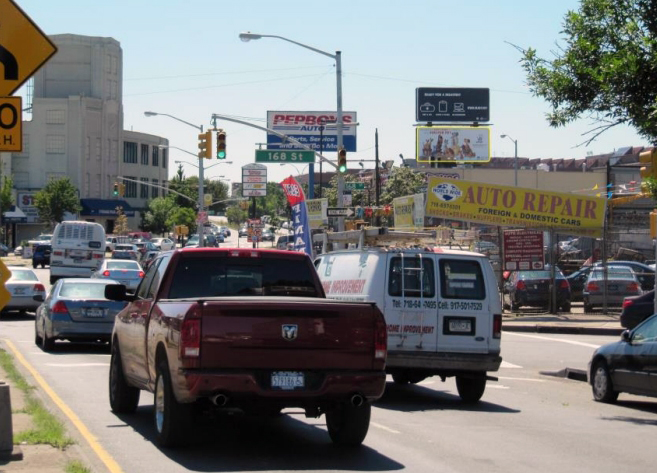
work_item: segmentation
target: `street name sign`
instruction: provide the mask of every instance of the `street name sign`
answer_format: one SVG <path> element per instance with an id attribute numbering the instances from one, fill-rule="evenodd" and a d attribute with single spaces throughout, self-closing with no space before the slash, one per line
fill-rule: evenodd
<path id="1" fill-rule="evenodd" d="M 0 31 L 0 85 L 0 96 L 7 96 L 12 94 L 28 79 L 58 50 L 50 40 L 13 0 L 0 0 L 0 16 L 1 20 Z"/>
<path id="2" fill-rule="evenodd" d="M 416 122 L 488 122 L 490 118 L 489 103 L 489 88 L 416 88 Z"/>
<path id="3" fill-rule="evenodd" d="M 278 163 L 315 163 L 315 151 L 289 151 L 271 150 L 255 150 L 255 162 Z"/>
<path id="4" fill-rule="evenodd" d="M 327 217 L 350 217 L 354 215 L 355 213 L 354 209 L 349 207 L 339 208 L 337 207 L 333 208 L 329 207 L 328 209 L 327 207 Z"/>
<path id="5" fill-rule="evenodd" d="M 22 151 L 22 97 L 0 97 L 0 151 Z"/>
<path id="6" fill-rule="evenodd" d="M 344 185 L 345 185 L 344 189 L 347 190 L 364 190 L 365 188 L 365 183 L 361 182 L 345 182 Z"/>

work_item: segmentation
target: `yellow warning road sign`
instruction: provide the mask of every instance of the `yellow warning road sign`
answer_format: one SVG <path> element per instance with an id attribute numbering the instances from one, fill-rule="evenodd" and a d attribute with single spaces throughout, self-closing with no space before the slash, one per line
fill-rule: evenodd
<path id="1" fill-rule="evenodd" d="M 22 97 L 0 97 L 0 151 L 22 151 Z"/>

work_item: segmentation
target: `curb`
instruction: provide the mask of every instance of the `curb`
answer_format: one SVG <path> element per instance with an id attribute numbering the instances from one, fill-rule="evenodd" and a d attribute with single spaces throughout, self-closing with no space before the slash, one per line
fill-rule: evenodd
<path id="1" fill-rule="evenodd" d="M 537 333 L 560 334 L 589 335 L 598 335 L 619 336 L 625 329 L 621 328 L 605 327 L 566 326 L 532 325 L 525 324 L 523 325 L 508 325 L 502 324 L 502 331 L 515 332 L 526 332 Z"/>

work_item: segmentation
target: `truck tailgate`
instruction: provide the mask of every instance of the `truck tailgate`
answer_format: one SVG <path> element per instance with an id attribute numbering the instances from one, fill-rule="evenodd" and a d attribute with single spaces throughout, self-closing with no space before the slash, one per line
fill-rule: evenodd
<path id="1" fill-rule="evenodd" d="M 378 312 L 374 304 L 337 302 L 324 299 L 288 297 L 254 297 L 247 300 L 243 298 L 224 298 L 220 301 L 205 300 L 202 307 L 201 368 L 210 369 L 287 369 L 292 370 L 315 369 L 331 369 L 368 370 L 373 368 L 374 354 L 375 322 Z"/>

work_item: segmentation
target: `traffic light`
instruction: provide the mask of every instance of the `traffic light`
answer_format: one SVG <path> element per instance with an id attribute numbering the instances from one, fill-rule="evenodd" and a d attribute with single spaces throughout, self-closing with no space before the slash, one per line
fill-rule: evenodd
<path id="1" fill-rule="evenodd" d="M 114 182 L 113 189 L 113 195 L 114 197 L 118 197 L 119 195 L 119 187 L 118 182 Z"/>
<path id="2" fill-rule="evenodd" d="M 216 134 L 217 142 L 217 146 L 216 159 L 226 159 L 226 132 L 223 130 L 218 130 Z"/>
<path id="3" fill-rule="evenodd" d="M 343 148 L 338 151 L 338 171 L 341 173 L 345 173 L 347 170 L 347 159 L 346 150 Z"/>
<path id="4" fill-rule="evenodd" d="M 199 150 L 198 154 L 199 158 L 211 159 L 212 151 L 212 131 L 206 131 L 208 132 L 198 134 L 199 143 L 198 146 Z"/>
<path id="5" fill-rule="evenodd" d="M 642 165 L 640 169 L 640 174 L 643 181 L 648 177 L 657 178 L 657 148 L 653 148 L 652 150 L 641 152 L 639 155 L 639 160 Z"/>

